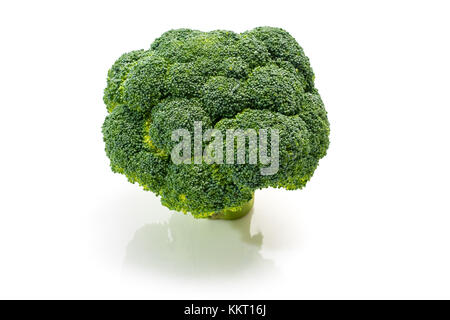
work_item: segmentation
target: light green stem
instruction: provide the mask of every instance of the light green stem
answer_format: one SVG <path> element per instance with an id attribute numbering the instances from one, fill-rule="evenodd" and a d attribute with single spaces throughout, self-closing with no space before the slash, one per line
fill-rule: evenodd
<path id="1" fill-rule="evenodd" d="M 233 220 L 241 218 L 248 214 L 249 212 L 252 208 L 254 204 L 254 193 L 252 199 L 241 206 L 239 207 L 225 209 L 214 213 L 208 218 L 214 219 L 218 219 Z"/>

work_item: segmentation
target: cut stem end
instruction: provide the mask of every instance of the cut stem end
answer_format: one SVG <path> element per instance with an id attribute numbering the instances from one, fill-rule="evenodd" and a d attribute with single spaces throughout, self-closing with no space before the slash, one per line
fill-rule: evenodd
<path id="1" fill-rule="evenodd" d="M 253 207 L 254 203 L 254 194 L 252 198 L 252 199 L 246 203 L 239 207 L 226 209 L 216 212 L 209 217 L 211 219 L 216 219 L 233 220 L 241 218 L 248 214 Z"/>

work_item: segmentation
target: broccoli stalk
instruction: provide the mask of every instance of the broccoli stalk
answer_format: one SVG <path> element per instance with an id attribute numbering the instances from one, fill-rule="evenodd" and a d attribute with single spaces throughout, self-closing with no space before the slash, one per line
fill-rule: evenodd
<path id="1" fill-rule="evenodd" d="M 106 151 L 113 172 L 124 174 L 131 183 L 135 183 L 161 197 L 162 204 L 173 210 L 191 213 L 195 218 L 234 219 L 245 215 L 252 208 L 255 190 L 271 187 L 291 190 L 303 188 L 312 176 L 321 158 L 325 156 L 329 143 L 329 124 L 326 111 L 317 89 L 314 85 L 314 75 L 303 49 L 291 35 L 282 29 L 269 27 L 260 27 L 240 34 L 228 31 L 219 30 L 208 32 L 186 29 L 170 30 L 154 41 L 148 50 L 138 50 L 123 54 L 113 65 L 108 72 L 104 98 L 108 113 L 102 128 Z M 279 167 L 276 173 L 269 175 L 261 175 L 262 164 L 209 164 L 202 162 L 175 164 L 171 156 L 175 141 L 170 140 L 172 132 L 177 129 L 185 129 L 193 133 L 195 123 L 201 121 L 204 130 L 216 129 L 224 133 L 231 129 L 275 129 L 279 134 Z"/>
<path id="2" fill-rule="evenodd" d="M 214 219 L 218 219 L 233 220 L 241 218 L 248 214 L 253 207 L 254 203 L 254 194 L 252 198 L 252 199 L 244 204 L 238 207 L 231 208 L 227 208 L 218 212 L 216 212 L 209 216 L 209 218 Z"/>

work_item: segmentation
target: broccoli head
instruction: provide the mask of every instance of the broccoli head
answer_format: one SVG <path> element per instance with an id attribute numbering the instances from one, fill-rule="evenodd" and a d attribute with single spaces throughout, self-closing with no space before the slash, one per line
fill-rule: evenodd
<path id="1" fill-rule="evenodd" d="M 208 32 L 186 29 L 170 30 L 155 40 L 148 50 L 131 51 L 120 56 L 108 72 L 104 100 L 108 113 L 102 128 L 106 152 L 114 172 L 124 174 L 130 182 L 136 183 L 160 196 L 162 204 L 173 210 L 189 212 L 196 218 L 236 218 L 248 212 L 252 205 L 255 190 L 270 187 L 292 190 L 302 188 L 312 176 L 321 158 L 325 156 L 329 143 L 329 124 L 325 108 L 318 92 L 314 85 L 314 75 L 308 59 L 300 46 L 290 34 L 279 28 L 259 27 L 239 34 L 220 30 Z M 278 171 L 269 175 L 262 175 L 260 169 L 266 165 L 259 163 L 223 164 L 205 161 L 176 164 L 171 158 L 171 153 L 176 143 L 172 139 L 172 131 L 179 129 L 194 130 L 195 122 L 201 122 L 203 130 L 216 129 L 225 135 L 229 130 L 247 130 L 276 129 L 279 137 L 279 148 Z M 206 148 L 212 142 L 202 141 L 202 146 Z"/>

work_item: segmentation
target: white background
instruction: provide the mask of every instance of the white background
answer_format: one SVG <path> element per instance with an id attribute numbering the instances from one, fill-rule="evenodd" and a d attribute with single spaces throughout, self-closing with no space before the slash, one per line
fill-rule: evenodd
<path id="1" fill-rule="evenodd" d="M 449 111 L 450 57 L 448 3 L 444 1 L 278 1 L 264 1 L 3 1 L 0 6 L 1 179 L 0 208 L 0 298 L 377 298 L 450 298 Z M 328 110 L 331 127 L 331 143 L 329 151 L 305 189 L 296 191 L 270 190 L 257 191 L 254 215 L 236 222 L 195 220 L 161 206 L 157 197 L 127 182 L 123 176 L 112 173 L 104 151 L 101 128 L 106 112 L 102 99 L 108 67 L 124 52 L 147 47 L 163 32 L 173 28 L 185 27 L 203 30 L 226 29 L 240 32 L 262 25 L 282 27 L 295 37 L 308 55 L 316 75 L 316 83 Z"/>

